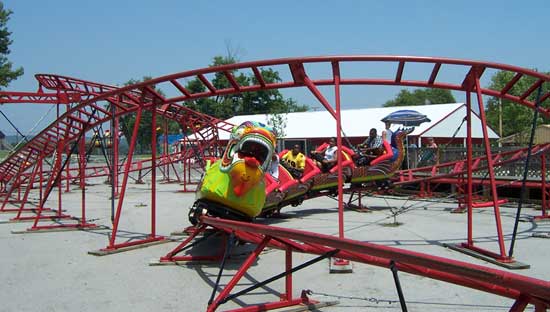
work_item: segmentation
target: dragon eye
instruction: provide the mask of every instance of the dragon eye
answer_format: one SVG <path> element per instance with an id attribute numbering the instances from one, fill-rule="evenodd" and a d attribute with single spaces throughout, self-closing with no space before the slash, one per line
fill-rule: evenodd
<path id="1" fill-rule="evenodd" d="M 227 154 L 228 158 L 232 158 L 235 153 L 235 149 L 236 145 L 234 144 L 232 144 L 229 148 Z"/>
<path id="2" fill-rule="evenodd" d="M 233 141 L 229 143 L 222 157 L 222 166 L 228 166 L 231 164 L 233 157 L 233 156 L 235 153 L 236 146 L 236 142 L 234 141 Z"/>

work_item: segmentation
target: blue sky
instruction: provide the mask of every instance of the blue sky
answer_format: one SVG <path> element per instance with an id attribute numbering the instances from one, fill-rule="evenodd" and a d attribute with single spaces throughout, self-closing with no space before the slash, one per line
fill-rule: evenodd
<path id="1" fill-rule="evenodd" d="M 36 91 L 37 84 L 34 73 L 53 73 L 115 85 L 146 76 L 160 76 L 208 66 L 215 55 L 225 55 L 229 44 L 241 61 L 303 56 L 376 54 L 434 56 L 489 61 L 549 71 L 550 48 L 548 18 L 550 7 L 548 0 L 520 1 L 501 0 L 497 1 L 287 1 L 133 1 L 100 0 L 92 1 L 50 1 L 10 0 L 4 1 L 4 7 L 13 11 L 8 27 L 12 34 L 11 54 L 7 57 L 16 65 L 24 67 L 25 74 L 5 89 L 15 91 Z M 376 107 L 395 96 L 400 88 L 370 87 L 344 95 L 343 108 Z M 27 133 L 50 108 L 45 105 L 4 105 L 0 108 L 23 132 Z M 312 97 L 295 91 L 284 91 L 304 105 L 319 106 Z M 15 132 L 0 115 L 0 130 L 8 134 Z M 38 128 L 46 126 L 45 122 L 51 122 L 56 110 L 52 110 Z M 464 100 L 460 94 L 454 94 L 458 101 Z"/>

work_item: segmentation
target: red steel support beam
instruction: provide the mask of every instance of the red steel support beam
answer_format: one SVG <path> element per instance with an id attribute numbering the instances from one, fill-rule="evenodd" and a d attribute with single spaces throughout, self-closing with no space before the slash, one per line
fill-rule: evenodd
<path id="1" fill-rule="evenodd" d="M 252 265 L 263 250 L 267 245 L 271 239 L 268 235 L 263 240 L 250 255 L 244 262 L 241 267 L 230 281 L 226 286 L 208 307 L 206 312 L 211 312 L 215 311 L 220 304 L 221 300 L 228 296 L 233 288 L 237 285 L 238 281 L 243 277 L 246 272 Z"/>
<path id="2" fill-rule="evenodd" d="M 22 213 L 25 209 L 25 205 L 27 202 L 28 197 L 29 193 L 32 188 L 33 184 L 32 182 L 39 171 L 40 167 L 41 166 L 35 165 L 35 166 L 32 170 L 31 176 L 27 183 L 27 186 L 24 193 L 19 210 L 17 213 L 16 217 L 11 220 L 18 220 L 21 216 Z"/>
<path id="3" fill-rule="evenodd" d="M 156 112 L 156 108 L 151 110 L 152 115 L 151 136 L 151 171 L 151 236 L 154 237 L 156 236 L 156 173 L 157 167 L 156 169 L 157 154 L 156 156 L 157 150 L 156 146 L 157 144 L 157 131 L 156 127 L 157 127 L 156 119 L 157 115 Z"/>
<path id="4" fill-rule="evenodd" d="M 57 93 L 29 92 L 0 91 L 0 104 L 34 103 L 37 104 L 68 104 L 78 102 L 82 99 L 79 93 L 63 93 L 55 92 Z"/>
<path id="5" fill-rule="evenodd" d="M 550 190 L 547 184 L 546 167 L 546 155 L 541 153 L 541 210 L 541 216 L 535 216 L 535 220 L 545 219 L 549 219 L 550 215 L 548 212 L 548 207 L 550 204 Z"/>
<path id="6" fill-rule="evenodd" d="M 479 76 L 475 75 L 475 84 L 480 117 L 484 139 L 485 150 L 487 157 L 487 163 L 490 182 L 491 180 L 491 189 L 494 206 L 495 222 L 496 222 L 498 242 L 500 254 L 500 258 L 496 260 L 506 262 L 511 261 L 510 257 L 507 256 L 504 244 L 504 240 L 501 221 L 497 189 L 496 190 L 495 176 L 489 138 L 486 121 L 485 112 L 480 85 Z"/>
<path id="7" fill-rule="evenodd" d="M 339 233 L 339 237 L 342 238 L 344 237 L 344 227 L 343 188 L 344 183 L 342 169 L 342 138 L 341 112 L 340 81 L 340 70 L 338 62 L 333 62 L 332 66 L 334 81 L 336 110 L 335 113 L 336 124 L 337 142 L 338 149 L 337 153 L 338 179 L 338 197 Z"/>
<path id="8" fill-rule="evenodd" d="M 137 112 L 131 139 L 125 166 L 124 174 L 121 187 L 120 196 L 118 201 L 117 206 L 115 217 L 113 221 L 113 227 L 111 235 L 107 249 L 115 249 L 117 248 L 115 244 L 117 232 L 121 214 L 122 208 L 124 201 L 124 197 L 128 180 L 129 173 L 133 155 L 135 148 L 139 126 L 141 119 L 143 109 L 140 107 Z"/>
<path id="9" fill-rule="evenodd" d="M 79 175 L 79 185 L 81 189 L 81 225 L 86 225 L 86 178 L 85 174 L 86 164 L 86 152 L 85 137 L 86 136 L 82 135 L 79 142 L 79 166 L 80 170 Z"/>
<path id="10" fill-rule="evenodd" d="M 51 171 L 52 173 L 49 178 L 46 186 L 45 193 L 46 194 L 40 203 L 36 217 L 32 226 L 32 228 L 37 227 L 39 221 L 46 202 L 48 198 L 48 194 L 52 191 L 55 186 L 56 175 L 61 175 L 61 161 L 60 156 L 61 152 L 60 152 L 63 147 L 62 145 L 58 145 L 56 149 L 56 158 Z M 60 210 L 58 208 L 58 216 Z"/>
<path id="11" fill-rule="evenodd" d="M 112 143 L 112 147 L 113 159 L 112 164 L 113 175 L 112 173 L 113 181 L 112 181 L 114 188 L 114 195 L 117 199 L 119 195 L 119 142 L 118 138 L 119 126 L 119 117 L 115 114 L 113 121 L 111 136 Z M 118 109 L 118 106 L 114 106 L 115 108 L 115 113 Z"/>
<path id="12" fill-rule="evenodd" d="M 317 245 L 319 249 L 326 248 L 337 249 L 341 251 L 338 255 L 345 255 L 346 252 L 367 257 L 373 257 L 387 261 L 394 260 L 398 265 L 400 270 L 407 268 L 420 268 L 416 274 L 434 278 L 446 276 L 450 278 L 446 281 L 471 288 L 471 283 L 475 282 L 479 287 L 475 288 L 486 292 L 518 298 L 520 294 L 525 294 L 533 298 L 538 298 L 550 306 L 550 282 L 530 277 L 455 260 L 392 247 L 363 242 L 327 235 L 292 229 L 206 217 L 202 217 L 201 221 L 205 224 L 227 231 L 234 231 L 239 236 L 239 231 L 260 234 L 268 238 L 279 239 L 290 239 L 294 241 Z M 314 253 L 314 251 L 305 247 L 305 252 Z"/>
<path id="13" fill-rule="evenodd" d="M 473 190 L 472 177 L 473 173 L 472 152 L 473 147 L 472 144 L 472 114 L 471 95 L 470 91 L 466 91 L 467 107 L 467 167 L 467 188 L 466 192 L 467 200 L 467 221 L 467 246 L 473 246 L 473 207 L 472 202 Z"/>

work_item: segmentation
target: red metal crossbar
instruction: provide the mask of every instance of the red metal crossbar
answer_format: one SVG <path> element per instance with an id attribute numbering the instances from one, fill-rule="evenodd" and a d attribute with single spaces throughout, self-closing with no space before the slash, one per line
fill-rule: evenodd
<path id="1" fill-rule="evenodd" d="M 32 231 L 62 227 L 72 227 L 76 225 L 63 224 L 52 226 L 39 226 L 38 221 L 52 217 L 42 215 L 47 197 L 56 185 L 61 190 L 61 181 L 66 180 L 66 191 L 69 191 L 69 180 L 80 178 L 80 184 L 84 183 L 87 163 L 83 157 L 85 150 L 83 133 L 102 123 L 114 119 L 118 123 L 118 116 L 136 110 L 140 111 L 161 97 L 152 87 L 146 86 L 138 90 L 126 92 L 121 95 L 105 99 L 117 108 L 114 113 L 92 101 L 74 108 L 61 117 L 0 164 L 0 179 L 4 187 L 11 179 L 18 182 L 12 184 L 2 203 L 1 211 L 8 211 L 5 207 L 12 194 L 16 189 L 19 199 L 23 182 L 27 183 L 19 209 L 14 209 L 18 213 L 14 221 L 34 220 Z M 115 87 L 57 75 L 36 75 L 40 85 L 40 92 L 0 92 L 0 103 L 71 103 L 75 101 L 86 101 L 96 96 L 119 89 Z M 168 119 L 176 120 L 187 132 L 196 133 L 199 153 L 218 143 L 217 131 L 213 131 L 209 128 L 231 131 L 233 125 L 213 117 L 192 110 L 178 103 L 166 103 L 162 100 L 162 105 L 146 108 Z M 44 197 L 40 186 L 40 204 L 34 217 L 22 217 L 20 213 L 30 211 L 24 208 L 30 190 L 37 179 L 42 187 L 42 176 L 49 176 Z M 65 173 L 61 173 L 61 154 L 69 150 L 69 143 L 77 138 L 81 138 L 78 167 L 71 170 L 69 162 L 65 168 Z M 105 248 L 111 250 L 135 245 L 139 242 L 116 244 L 115 242 L 121 207 L 124 197 L 120 198 L 109 247 Z M 155 235 L 155 195 L 152 195 L 152 232 L 149 238 L 140 241 L 146 243 L 162 239 Z M 168 147 L 159 161 L 165 165 L 164 172 L 168 174 L 176 158 L 168 156 Z M 46 157 L 56 152 L 56 162 L 49 172 L 43 170 L 42 163 Z M 85 188 L 82 186 L 82 213 L 81 222 L 75 226 L 82 227 L 96 226 L 85 223 Z M 115 154 L 114 174 L 115 196 L 118 195 L 118 154 Z M 125 188 L 129 173 L 134 166 L 130 160 L 123 166 L 127 169 L 123 174 L 123 187 Z M 178 156 L 181 161 L 196 155 L 181 152 Z M 61 215 L 61 195 L 59 195 L 59 212 L 56 218 L 72 218 L 71 216 Z M 154 157 L 149 166 L 154 176 L 157 165 Z M 43 87 L 57 91 L 57 93 L 47 94 L 41 91 Z M 115 139 L 114 150 L 118 151 L 117 144 L 119 140 Z M 71 171 L 77 171 L 77 175 L 72 175 Z M 58 179 L 54 186 L 54 176 Z M 155 184 L 151 192 L 154 193 Z"/>
<path id="2" fill-rule="evenodd" d="M 202 223 L 223 231 L 236 235 L 239 239 L 260 245 L 255 252 L 245 261 L 241 268 L 209 307 L 208 311 L 214 311 L 223 300 L 231 291 L 248 268 L 250 259 L 255 259 L 266 246 L 279 249 L 320 255 L 335 249 L 340 250 L 335 256 L 340 258 L 389 268 L 390 261 L 394 261 L 398 269 L 402 271 L 459 285 L 510 298 L 517 300 L 515 306 L 522 304 L 532 304 L 540 311 L 550 308 L 550 282 L 469 263 L 407 250 L 358 241 L 310 232 L 258 224 L 254 224 L 209 217 L 201 217 Z M 516 311 L 524 311 L 523 307 Z"/>
<path id="3" fill-rule="evenodd" d="M 67 112 L 0 165 L 0 183 L 6 184 L 37 162 L 39 157 L 35 150 L 41 150 L 45 156 L 54 153 L 58 145 L 67 146 L 85 131 L 100 123 L 140 110 L 159 108 L 171 111 L 169 107 L 174 104 L 215 96 L 226 96 L 247 92 L 286 88 L 306 87 L 332 115 L 336 120 L 337 145 L 341 148 L 340 87 L 348 85 L 377 85 L 438 88 L 465 92 L 467 100 L 467 132 L 468 160 L 465 167 L 468 173 L 467 181 L 468 207 L 472 208 L 472 170 L 475 164 L 471 160 L 471 146 L 472 110 L 471 95 L 475 94 L 483 128 L 486 154 L 491 155 L 486 129 L 487 124 L 483 112 L 483 95 L 505 99 L 537 110 L 545 116 L 550 116 L 550 109 L 547 104 L 550 98 L 550 91 L 546 91 L 540 96 L 541 104 L 537 108 L 532 98 L 534 91 L 540 87 L 546 88 L 550 83 L 550 76 L 528 69 L 497 63 L 444 58 L 400 56 L 360 55 L 356 56 L 332 56 L 289 58 L 231 64 L 182 72 L 161 77 L 119 88 L 57 75 L 36 75 L 41 87 L 67 93 L 79 93 L 84 96 L 92 94 Z M 390 74 L 384 77 L 352 77 L 341 69 L 362 64 L 386 65 L 390 69 Z M 512 72 L 515 76 L 499 91 L 480 86 L 480 79 L 490 70 Z M 502 236 L 496 187 L 492 166 L 493 159 L 487 158 L 498 235 Z M 287 68 L 290 75 L 282 75 L 281 81 L 267 82 L 263 76 L 263 67 L 273 67 Z M 408 75 L 408 67 L 417 65 L 431 66 L 431 71 L 424 77 L 413 79 Z M 466 70 L 464 77 L 458 83 L 438 73 L 448 68 Z M 534 81 L 523 94 L 513 94 L 514 87 L 521 79 L 529 79 Z M 182 83 L 187 79 L 197 79 L 205 87 L 196 92 L 187 89 Z M 239 71 L 253 72 L 256 78 L 243 84 L 235 78 Z M 208 77 L 223 75 L 229 83 L 227 87 L 217 88 Z M 329 101 L 320 90 L 320 86 L 334 86 L 334 101 Z M 177 91 L 173 96 L 164 96 L 155 90 L 166 85 Z M 309 71 L 310 66 L 325 66 L 328 70 L 313 78 L 313 71 Z M 339 230 L 342 237 L 343 221 L 342 197 L 339 201 Z M 502 244 L 499 240 L 500 257 L 508 258 Z M 105 100 L 114 108 L 114 112 L 107 111 L 102 104 Z M 341 186 L 341 163 L 339 157 L 338 174 Z M 47 195 L 54 185 L 48 180 Z M 344 192 L 339 188 L 339 197 Z M 20 162 L 21 158 L 29 161 Z M 369 71 L 363 71 L 367 76 Z"/>

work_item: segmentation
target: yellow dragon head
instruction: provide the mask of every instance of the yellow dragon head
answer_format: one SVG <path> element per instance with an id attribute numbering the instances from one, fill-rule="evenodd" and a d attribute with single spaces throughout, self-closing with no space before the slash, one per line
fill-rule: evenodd
<path id="1" fill-rule="evenodd" d="M 231 177 L 231 183 L 235 195 L 240 196 L 246 193 L 262 179 L 270 164 L 274 151 L 275 153 L 276 136 L 271 128 L 259 122 L 246 121 L 232 130 L 231 136 L 220 163 L 220 171 L 228 173 Z"/>

